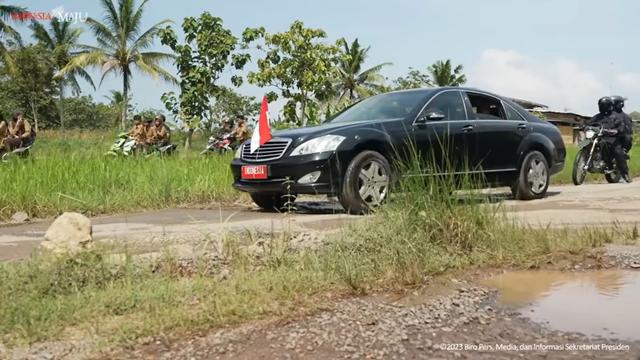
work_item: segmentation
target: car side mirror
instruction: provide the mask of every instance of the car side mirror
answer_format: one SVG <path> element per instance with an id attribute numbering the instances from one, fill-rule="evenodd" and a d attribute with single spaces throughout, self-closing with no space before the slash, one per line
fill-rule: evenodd
<path id="1" fill-rule="evenodd" d="M 421 116 L 418 120 L 419 123 L 424 123 L 428 121 L 439 121 L 445 119 L 446 116 L 442 113 L 437 111 L 431 111 Z"/>

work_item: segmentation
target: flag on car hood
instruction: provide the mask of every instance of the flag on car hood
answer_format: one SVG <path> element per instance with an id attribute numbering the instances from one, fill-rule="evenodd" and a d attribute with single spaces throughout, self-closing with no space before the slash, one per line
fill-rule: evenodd
<path id="1" fill-rule="evenodd" d="M 267 142 L 272 138 L 270 131 L 269 121 L 268 116 L 268 103 L 266 97 L 267 96 L 263 96 L 259 119 L 256 127 L 252 135 L 250 147 L 250 152 L 253 153 L 261 146 Z"/>

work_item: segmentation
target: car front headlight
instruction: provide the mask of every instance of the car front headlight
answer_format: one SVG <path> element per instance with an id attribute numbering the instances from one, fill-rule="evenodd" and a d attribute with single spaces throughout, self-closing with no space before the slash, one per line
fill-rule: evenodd
<path id="1" fill-rule="evenodd" d="M 309 140 L 303 143 L 294 149 L 290 156 L 296 156 L 303 155 L 333 151 L 340 145 L 345 138 L 344 136 L 334 135 L 327 135 Z"/>
<path id="2" fill-rule="evenodd" d="M 234 159 L 240 159 L 242 154 L 242 151 L 244 144 L 241 144 L 238 148 L 235 153 Z"/>
<path id="3" fill-rule="evenodd" d="M 588 139 L 592 139 L 595 135 L 596 134 L 594 130 L 587 130 L 585 134 L 587 140 Z"/>

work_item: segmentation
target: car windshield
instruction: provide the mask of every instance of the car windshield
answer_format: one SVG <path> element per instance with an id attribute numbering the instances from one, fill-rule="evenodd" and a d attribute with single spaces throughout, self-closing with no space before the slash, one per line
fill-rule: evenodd
<path id="1" fill-rule="evenodd" d="M 421 105 L 429 94 L 424 91 L 404 91 L 406 92 L 388 93 L 370 97 L 352 106 L 328 121 L 332 123 L 352 122 L 404 118 L 413 112 L 417 107 Z"/>

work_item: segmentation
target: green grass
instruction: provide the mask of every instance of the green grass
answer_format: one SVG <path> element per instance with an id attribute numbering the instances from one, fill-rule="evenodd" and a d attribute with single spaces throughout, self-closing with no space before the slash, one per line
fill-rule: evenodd
<path id="1" fill-rule="evenodd" d="M 236 200 L 240 194 L 231 188 L 232 177 L 229 166 L 232 154 L 224 156 L 214 155 L 205 157 L 198 154 L 204 147 L 201 138 L 190 151 L 180 148 L 177 154 L 165 157 L 141 157 L 119 158 L 104 156 L 114 138 L 114 132 L 63 133 L 54 132 L 40 134 L 29 159 L 13 159 L 8 163 L 1 164 L 0 181 L 5 189 L 0 194 L 0 219 L 6 219 L 17 211 L 25 211 L 33 217 L 43 217 L 54 216 L 65 211 L 77 211 L 92 215 L 142 209 L 160 208 L 195 203 L 223 202 Z"/>
<path id="2" fill-rule="evenodd" d="M 576 256 L 619 235 L 614 230 L 602 229 L 568 230 L 530 229 L 504 220 L 498 211 L 474 198 L 453 199 L 448 195 L 451 187 L 437 180 L 429 182 L 416 177 L 405 180 L 403 192 L 375 216 L 346 229 L 320 250 L 288 251 L 289 234 L 274 234 L 262 258 L 246 254 L 239 248 L 251 238 L 231 236 L 225 239 L 221 257 L 230 270 L 230 275 L 223 279 L 217 278 L 208 259 L 198 259 L 191 271 L 186 271 L 167 254 L 155 267 L 130 260 L 118 265 L 108 261 L 107 249 L 102 248 L 74 257 L 51 258 L 45 255 L 37 255 L 24 262 L 0 263 L 0 341 L 10 346 L 43 341 L 64 339 L 70 336 L 96 336 L 109 344 L 124 344 L 144 336 L 202 330 L 265 317 L 283 318 L 327 306 L 331 295 L 357 295 L 383 289 L 395 289 L 422 284 L 425 276 L 442 274 L 452 270 L 474 267 L 500 267 L 535 268 L 567 256 Z M 629 236 L 638 237 L 634 230 Z"/>
<path id="3" fill-rule="evenodd" d="M 577 151 L 577 147 L 574 145 L 567 145 L 567 154 L 565 160 L 565 166 L 562 172 L 553 176 L 552 179 L 552 184 L 572 184 L 572 175 L 573 163 L 575 159 Z M 631 150 L 630 159 L 628 162 L 630 173 L 632 177 L 636 177 L 640 176 L 640 144 L 636 143 Z M 604 175 L 598 174 L 588 174 L 585 182 L 605 182 Z"/>

